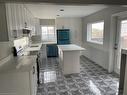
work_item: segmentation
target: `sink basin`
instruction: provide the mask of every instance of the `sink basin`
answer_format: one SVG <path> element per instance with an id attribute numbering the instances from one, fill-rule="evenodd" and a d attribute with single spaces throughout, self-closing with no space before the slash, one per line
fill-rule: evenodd
<path id="1" fill-rule="evenodd" d="M 38 47 L 38 45 L 34 46 L 29 46 L 32 47 Z"/>

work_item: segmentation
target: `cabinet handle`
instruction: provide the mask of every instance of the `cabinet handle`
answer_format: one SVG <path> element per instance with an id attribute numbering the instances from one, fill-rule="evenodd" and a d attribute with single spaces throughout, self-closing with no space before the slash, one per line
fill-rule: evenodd
<path id="1" fill-rule="evenodd" d="M 33 74 L 35 74 L 35 67 L 33 65 Z"/>

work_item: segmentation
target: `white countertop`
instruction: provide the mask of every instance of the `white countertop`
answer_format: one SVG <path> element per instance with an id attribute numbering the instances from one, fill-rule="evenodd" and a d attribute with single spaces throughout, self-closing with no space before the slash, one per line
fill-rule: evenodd
<path id="1" fill-rule="evenodd" d="M 32 70 L 33 66 L 33 64 L 36 64 L 36 60 L 37 56 L 33 55 L 35 56 L 22 56 L 13 58 L 13 57 L 9 60 L 0 66 L 0 73 L 11 73 L 14 72 L 12 73 L 21 72 L 26 72 Z"/>
<path id="2" fill-rule="evenodd" d="M 29 44 L 31 45 L 25 49 L 26 52 L 35 51 L 39 51 L 41 49 L 42 43 L 31 43 L 33 44 Z"/>
<path id="3" fill-rule="evenodd" d="M 30 46 L 25 49 L 26 52 L 35 51 L 39 51 L 40 50 L 42 45 L 51 44 L 57 44 L 57 42 L 53 42 L 49 41 L 48 43 L 48 41 L 46 42 L 38 43 L 34 43 L 30 44 Z"/>
<path id="4" fill-rule="evenodd" d="M 83 48 L 77 45 L 73 44 L 69 44 L 67 45 L 57 45 L 59 49 L 61 49 L 63 51 L 81 51 L 86 49 L 84 48 Z"/>
<path id="5" fill-rule="evenodd" d="M 0 73 L 7 73 L 10 72 L 8 73 L 13 72 L 23 72 L 30 71 L 33 67 L 32 68 L 33 64 L 36 64 L 36 61 L 37 55 L 29 55 L 29 53 L 27 52 L 34 51 L 39 51 L 41 49 L 42 45 L 42 43 L 33 43 L 29 45 L 31 46 L 29 47 L 27 47 L 24 51 L 24 56 L 11 57 L 10 59 L 4 62 L 4 65 L 2 62 L 2 66 L 0 62 Z"/>
<path id="6" fill-rule="evenodd" d="M 127 48 L 123 48 L 125 49 L 122 49 L 122 54 L 126 54 L 127 56 Z"/>

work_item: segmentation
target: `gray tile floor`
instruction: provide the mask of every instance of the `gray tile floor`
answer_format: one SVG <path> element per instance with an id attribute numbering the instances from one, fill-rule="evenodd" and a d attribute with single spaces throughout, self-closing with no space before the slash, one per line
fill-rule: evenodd
<path id="1" fill-rule="evenodd" d="M 87 57 L 81 56 L 81 70 L 80 74 L 73 74 L 64 76 L 61 71 L 62 71 L 60 67 L 59 66 L 58 59 L 56 58 L 48 58 L 47 62 L 44 62 L 41 64 L 40 75 L 41 84 L 38 86 L 37 95 L 118 95 L 119 77 L 118 75 L 114 73 L 110 73 L 110 74 L 104 69 L 95 63 L 86 58 Z"/>

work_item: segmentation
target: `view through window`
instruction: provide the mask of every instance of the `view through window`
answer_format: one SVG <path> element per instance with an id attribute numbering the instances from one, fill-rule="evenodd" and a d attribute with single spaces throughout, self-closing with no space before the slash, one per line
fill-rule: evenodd
<path id="1" fill-rule="evenodd" d="M 53 26 L 43 26 L 41 27 L 42 33 L 42 40 L 45 41 L 56 41 L 56 36 L 55 27 Z"/>
<path id="2" fill-rule="evenodd" d="M 121 47 L 123 48 L 127 48 L 127 20 L 123 20 L 121 23 Z"/>
<path id="3" fill-rule="evenodd" d="M 88 35 L 87 39 L 88 41 L 96 43 L 103 44 L 103 40 L 104 26 L 104 22 L 102 21 L 100 22 L 88 24 L 88 28 L 87 26 L 88 30 L 87 31 L 88 34 L 87 37 Z"/>
<path id="4" fill-rule="evenodd" d="M 118 49 L 117 60 L 116 58 L 117 62 L 117 68 L 120 69 L 120 64 L 121 66 L 120 62 L 121 64 L 121 49 L 126 48 L 127 48 L 127 20 L 121 20 L 120 27 L 120 40 L 119 38 L 120 42 L 120 45 L 118 45 Z"/>

